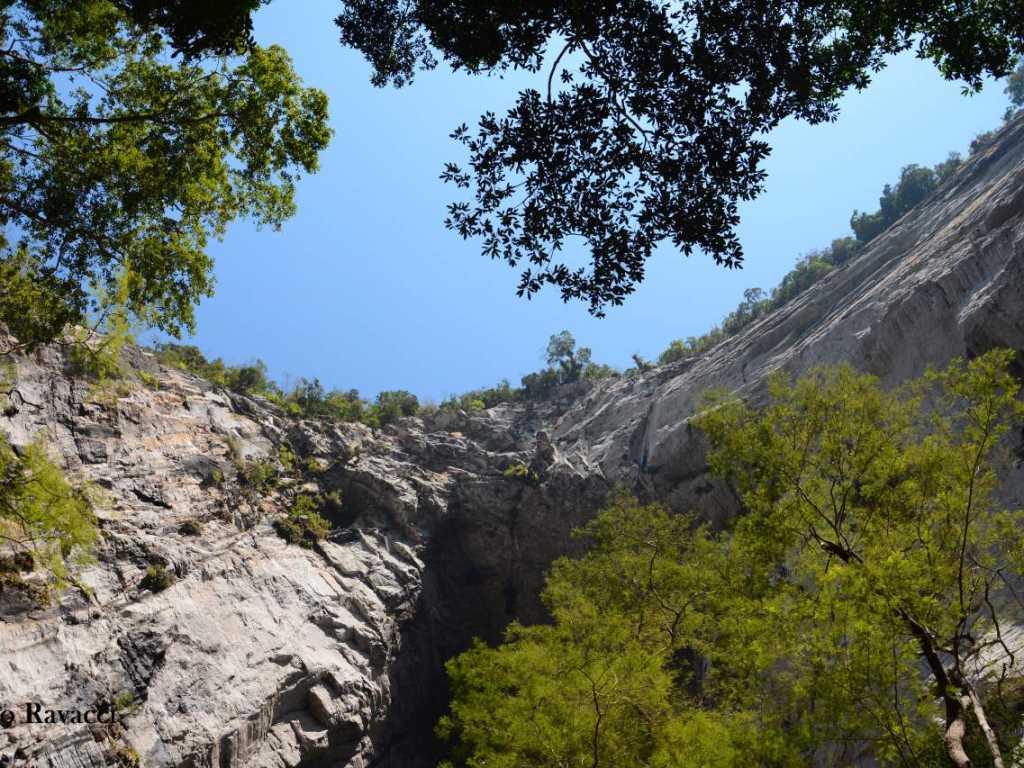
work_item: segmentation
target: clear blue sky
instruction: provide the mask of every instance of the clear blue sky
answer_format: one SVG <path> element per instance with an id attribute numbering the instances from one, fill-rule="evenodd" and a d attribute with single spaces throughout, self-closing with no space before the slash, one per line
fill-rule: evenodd
<path id="1" fill-rule="evenodd" d="M 197 335 L 191 340 L 207 354 L 236 364 L 262 358 L 278 381 L 317 377 L 328 387 L 357 388 L 369 398 L 382 389 L 405 389 L 432 400 L 507 378 L 515 385 L 523 374 L 538 369 L 548 336 L 565 328 L 593 350 L 595 359 L 624 369 L 634 351 L 653 359 L 672 339 L 705 332 L 739 302 L 746 287 L 772 288 L 798 256 L 847 233 L 851 210 L 877 209 L 879 191 L 907 163 L 935 164 L 953 150 L 964 151 L 974 134 L 997 126 L 1007 103 L 1000 83 L 990 85 L 980 96 L 962 97 L 959 84 L 944 82 L 931 64 L 907 56 L 894 60 L 867 91 L 846 97 L 838 123 L 816 127 L 789 121 L 773 133 L 766 193 L 743 208 L 740 233 L 747 257 L 744 270 L 726 271 L 699 254 L 686 258 L 666 246 L 649 262 L 647 280 L 623 307 L 612 308 L 605 319 L 590 318 L 583 304 L 563 304 L 554 291 L 528 302 L 514 295 L 518 272 L 480 255 L 478 243 L 463 241 L 443 227 L 444 208 L 454 192 L 437 180 L 443 161 L 463 159 L 448 133 L 461 122 L 472 123 L 484 109 L 502 110 L 528 78 L 472 78 L 438 68 L 402 90 L 373 88 L 363 58 L 339 45 L 334 24 L 337 0 L 277 1 L 256 17 L 256 36 L 262 44 L 279 43 L 290 52 L 304 81 L 328 92 L 335 135 L 318 175 L 304 179 L 297 192 L 298 214 L 277 233 L 237 223 L 211 251 L 216 260 L 217 293 L 199 307 Z"/>

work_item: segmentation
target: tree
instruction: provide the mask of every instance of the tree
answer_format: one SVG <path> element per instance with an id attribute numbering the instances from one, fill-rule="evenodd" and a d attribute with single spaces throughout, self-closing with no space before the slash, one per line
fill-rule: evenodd
<path id="1" fill-rule="evenodd" d="M 841 94 L 866 87 L 889 55 L 914 48 L 919 57 L 932 59 L 946 78 L 963 80 L 968 90 L 980 89 L 984 75 L 1006 76 L 1024 48 L 1024 13 L 1016 1 L 950 3 L 847 0 L 720 0 L 674 3 L 651 0 L 507 3 L 454 0 L 345 0 L 337 22 L 343 43 L 361 51 L 372 65 L 375 85 L 409 83 L 418 69 L 435 67 L 440 59 L 456 70 L 488 75 L 516 69 L 537 73 L 537 86 L 523 90 L 505 115 L 485 112 L 474 129 L 462 124 L 452 134 L 468 153 L 468 167 L 447 163 L 441 177 L 471 195 L 450 204 L 447 225 L 465 238 L 480 238 L 484 254 L 522 270 L 517 292 L 528 297 L 547 285 L 558 286 L 564 300 L 583 299 L 596 315 L 623 301 L 644 277 L 646 261 L 657 245 L 668 240 L 686 256 L 700 248 L 725 267 L 740 267 L 744 255 L 736 234 L 738 204 L 761 193 L 764 177 L 762 162 L 770 150 L 763 136 L 788 116 L 816 123 L 835 119 Z M 590 252 L 590 265 L 581 268 L 556 256 L 573 241 L 582 241 Z"/>
<path id="2" fill-rule="evenodd" d="M 227 55 L 241 52 L 254 46 L 252 35 L 252 13 L 270 0 L 219 0 L 216 4 L 200 0 L 115 0 L 115 4 L 129 15 L 135 23 L 146 28 L 159 27 L 165 32 L 174 50 L 189 57 L 198 57 L 208 53 Z"/>
<path id="3" fill-rule="evenodd" d="M 738 307 L 723 320 L 722 329 L 727 335 L 733 335 L 769 309 L 771 301 L 766 298 L 763 288 L 747 288 L 743 294 L 744 298 Z"/>
<path id="4" fill-rule="evenodd" d="M 396 421 L 401 418 L 416 415 L 419 410 L 419 402 L 416 396 L 405 390 L 396 390 L 394 391 L 381 391 L 376 398 L 376 402 L 371 410 L 372 414 L 378 425 L 382 426 Z"/>
<path id="5" fill-rule="evenodd" d="M 744 514 L 717 534 L 687 518 L 619 494 L 582 533 L 592 545 L 583 557 L 555 562 L 543 593 L 553 621 L 549 626 L 509 628 L 505 642 L 492 650 L 480 644 L 448 664 L 454 701 L 438 732 L 459 742 L 453 756 L 460 764 L 516 766 L 606 765 L 693 766 L 852 764 L 870 754 L 881 766 L 1002 765 L 1017 736 L 1019 687 L 1013 684 L 1016 644 L 1006 629 L 1024 614 L 1012 587 L 1024 569 L 1020 512 L 1003 509 L 994 499 L 1001 439 L 1022 414 L 1009 353 L 1000 350 L 932 374 L 905 390 L 884 392 L 876 380 L 846 368 L 817 370 L 793 385 L 781 374 L 772 378 L 768 405 L 758 410 L 720 396 L 696 422 L 709 438 L 711 469 L 732 483 L 743 499 Z"/>
<path id="6" fill-rule="evenodd" d="M 569 383 L 579 380 L 588 366 L 592 364 L 591 359 L 592 353 L 590 348 L 584 347 L 577 348 L 575 339 L 569 331 L 565 330 L 550 337 L 546 350 L 546 361 L 548 366 L 559 370 L 559 383 Z"/>
<path id="7" fill-rule="evenodd" d="M 954 173 L 963 164 L 963 159 L 960 153 L 955 151 L 951 151 L 945 160 L 937 164 L 934 168 L 934 170 L 938 184 L 942 183 Z"/>
<path id="8" fill-rule="evenodd" d="M 591 357 L 591 352 L 589 348 L 583 348 L 577 349 L 575 340 L 571 332 L 565 330 L 550 337 L 546 350 L 546 361 L 548 366 L 559 369 L 562 381 L 573 381 L 578 379 L 584 367 Z"/>
<path id="9" fill-rule="evenodd" d="M 1020 574 L 1021 513 L 1003 509 L 994 499 L 999 442 L 1024 410 L 1016 398 L 1020 386 L 1008 370 L 1015 354 L 999 350 L 928 376 L 913 396 L 884 393 L 872 377 L 856 375 L 850 368 L 815 372 L 791 389 L 780 375 L 771 382 L 773 403 L 760 414 L 738 403 L 719 406 L 698 421 L 712 442 L 711 466 L 728 477 L 740 491 L 749 514 L 739 523 L 737 538 L 767 554 L 763 565 L 783 566 L 787 588 L 796 590 L 795 604 L 814 612 L 813 621 L 843 638 L 843 646 L 870 652 L 892 647 L 892 700 L 879 690 L 878 659 L 864 658 L 864 673 L 848 704 L 860 707 L 880 706 L 875 717 L 892 733 L 891 759 L 918 764 L 922 745 L 905 733 L 920 721 L 942 720 L 945 751 L 955 766 L 972 765 L 965 740 L 969 722 L 984 734 L 987 759 L 1000 766 L 1011 733 L 996 734 L 986 712 L 983 687 L 1005 676 L 1015 657 L 1002 630 L 1019 617 L 1021 606 L 1013 601 L 1012 574 Z M 850 672 L 842 653 L 827 653 L 827 636 L 825 645 L 810 648 L 808 673 L 824 651 L 828 662 L 817 690 L 829 684 L 836 672 Z M 934 698 L 914 699 L 920 663 L 929 670 Z M 935 411 L 923 414 L 924 395 L 933 395 Z"/>
<path id="10" fill-rule="evenodd" d="M 959 158 L 952 156 L 939 165 L 935 170 L 912 164 L 906 166 L 902 169 L 900 179 L 895 188 L 887 183 L 879 200 L 880 206 L 879 210 L 873 214 L 854 212 L 851 218 L 851 227 L 860 241 L 869 242 L 894 223 L 908 211 L 928 196 L 936 187 L 940 181 L 951 173 L 959 164 Z M 954 166 L 954 159 L 958 160 Z"/>
<path id="11" fill-rule="evenodd" d="M 74 578 L 73 568 L 88 562 L 98 534 L 87 487 L 75 489 L 69 484 L 60 469 L 48 459 L 42 443 L 38 441 L 15 451 L 4 437 L 0 435 L 0 546 L 6 555 L 13 554 L 13 558 L 0 557 L 0 590 L 10 578 L 9 573 L 13 570 L 31 571 L 37 565 L 47 571 L 57 588 Z M 10 558 L 19 567 L 12 569 L 6 563 Z"/>
<path id="12" fill-rule="evenodd" d="M 451 714 L 438 725 L 440 736 L 460 740 L 454 755 L 460 764 L 534 768 L 543 766 L 696 765 L 667 759 L 675 752 L 685 753 L 688 740 L 673 699 L 672 633 L 682 634 L 688 625 L 668 602 L 691 584 L 696 574 L 693 565 L 679 565 L 692 538 L 686 518 L 671 518 L 657 505 L 642 506 L 627 495 L 617 495 L 603 513 L 580 534 L 595 543 L 595 552 L 580 560 L 561 559 L 553 567 L 542 596 L 555 621 L 549 626 L 510 626 L 504 644 L 493 650 L 478 642 L 467 653 L 447 663 L 453 694 Z M 707 759 L 702 765 L 729 765 Z M 728 755 L 728 744 L 717 748 Z"/>
<path id="13" fill-rule="evenodd" d="M 276 228 L 294 212 L 294 184 L 301 174 L 317 171 L 318 156 L 330 138 L 324 93 L 303 87 L 283 49 L 253 46 L 248 35 L 248 13 L 261 3 L 249 0 L 212 4 L 186 0 L 166 4 L 142 0 L 88 0 L 72 3 L 8 0 L 0 5 L 3 45 L 0 55 L 0 268 L 0 321 L 26 346 L 55 338 L 64 326 L 105 310 L 101 297 L 118 297 L 127 312 L 174 335 L 193 327 L 195 303 L 212 291 L 212 262 L 205 250 L 210 237 L 222 237 L 229 223 L 243 216 Z"/>
<path id="14" fill-rule="evenodd" d="M 1021 62 L 1013 72 L 1009 75 L 1004 92 L 1009 96 L 1012 107 L 1017 109 L 1024 108 L 1024 62 Z"/>

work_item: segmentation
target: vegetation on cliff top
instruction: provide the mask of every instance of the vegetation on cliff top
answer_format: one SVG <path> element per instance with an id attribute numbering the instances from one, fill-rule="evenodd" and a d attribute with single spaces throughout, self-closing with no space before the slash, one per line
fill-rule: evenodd
<path id="1" fill-rule="evenodd" d="M 828 247 L 812 251 L 799 258 L 794 266 L 769 294 L 760 288 L 746 289 L 742 302 L 717 325 L 703 335 L 673 340 L 657 359 L 661 365 L 703 353 L 722 341 L 734 335 L 762 316 L 785 305 L 835 269 L 844 265 L 866 245 L 885 231 L 911 209 L 923 201 L 962 165 L 964 160 L 959 152 L 951 152 L 946 159 L 930 168 L 911 163 L 902 169 L 896 184 L 884 184 L 879 200 L 879 208 L 873 212 L 852 212 L 850 223 L 853 234 L 833 240 Z M 1024 62 L 1007 79 L 1005 90 L 1011 102 L 1003 121 L 1011 120 L 1024 105 Z M 972 155 L 988 146 L 994 139 L 995 131 L 989 131 L 976 136 L 969 149 Z"/>
<path id="2" fill-rule="evenodd" d="M 416 396 L 404 390 L 382 391 L 372 403 L 364 400 L 357 390 L 328 390 L 316 379 L 301 379 L 287 392 L 268 377 L 266 365 L 258 360 L 252 365 L 229 366 L 218 358 L 210 362 L 196 346 L 160 342 L 156 347 L 156 356 L 163 364 L 189 371 L 215 384 L 242 394 L 265 397 L 293 416 L 343 422 L 359 422 L 375 427 L 385 426 L 403 417 L 429 413 L 438 408 L 421 405 Z M 563 331 L 550 337 L 545 354 L 548 367 L 522 377 L 522 387 L 512 388 L 506 380 L 495 387 L 474 390 L 444 401 L 439 407 L 444 410 L 461 409 L 471 411 L 491 407 L 499 403 L 543 399 L 561 385 L 618 375 L 611 367 L 593 362 L 591 349 L 578 346 L 571 333 Z"/>
<path id="3" fill-rule="evenodd" d="M 780 374 L 770 381 L 770 402 L 760 411 L 720 396 L 697 422 L 711 440 L 711 468 L 740 492 L 746 512 L 720 532 L 620 494 L 581 534 L 592 544 L 587 555 L 554 563 L 543 596 L 554 622 L 541 626 L 512 625 L 498 648 L 477 645 L 448 664 L 454 699 L 438 733 L 455 741 L 455 762 L 469 766 L 645 765 L 669 768 L 749 765 L 804 766 L 816 755 L 834 761 L 866 748 L 885 766 L 1017 764 L 1020 686 L 1006 675 L 1018 647 L 1005 629 L 1024 617 L 1012 584 L 1024 571 L 1021 511 L 1004 509 L 994 498 L 999 469 L 1006 466 L 999 442 L 1023 415 L 1009 352 L 998 351 L 929 375 L 897 392 L 883 391 L 877 380 L 845 368 L 815 371 L 793 385 Z"/>

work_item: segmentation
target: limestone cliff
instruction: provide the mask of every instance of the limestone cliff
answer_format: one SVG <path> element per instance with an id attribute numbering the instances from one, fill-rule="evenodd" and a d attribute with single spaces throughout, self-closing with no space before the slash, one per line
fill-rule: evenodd
<path id="1" fill-rule="evenodd" d="M 260 399 L 231 395 L 177 370 L 162 368 L 146 350 L 130 350 L 127 381 L 103 391 L 76 377 L 57 346 L 20 358 L 0 428 L 16 446 L 42 435 L 69 475 L 104 489 L 98 510 L 103 532 L 96 563 L 49 609 L 30 609 L 16 591 L 0 592 L 0 707 L 33 700 L 55 707 L 86 707 L 116 697 L 124 705 L 120 726 L 19 724 L 0 733 L 0 764 L 66 767 L 114 765 L 134 750 L 143 766 L 415 766 L 432 764 L 430 730 L 446 699 L 442 663 L 476 635 L 495 640 L 510 618 L 543 619 L 537 596 L 547 564 L 573 547 L 568 533 L 592 514 L 613 482 L 715 520 L 737 511 L 731 491 L 706 477 L 700 437 L 687 424 L 706 388 L 724 385 L 756 400 L 766 374 L 778 368 L 797 373 L 819 363 L 846 361 L 893 384 L 958 355 L 972 355 L 998 345 L 1024 349 L 1024 120 L 1015 121 L 949 181 L 852 261 L 788 304 L 704 355 L 637 375 L 570 387 L 546 402 L 499 406 L 480 413 L 411 418 L 385 430 L 294 420 Z M 340 491 L 342 502 L 328 510 L 335 532 L 314 550 L 286 544 L 271 527 L 297 493 Z M 246 480 L 245 465 L 261 458 L 273 466 L 279 482 L 256 493 Z M 139 583 L 151 564 L 175 574 L 170 587 L 156 593 Z M 1018 503 L 1024 496 L 1024 472 L 1008 479 L 1005 494 Z M 530 465 L 537 481 L 504 475 L 514 461 Z"/>

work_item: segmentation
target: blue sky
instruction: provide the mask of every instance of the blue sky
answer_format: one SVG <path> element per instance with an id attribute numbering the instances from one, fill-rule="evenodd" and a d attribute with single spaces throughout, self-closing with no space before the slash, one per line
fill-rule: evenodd
<path id="1" fill-rule="evenodd" d="M 463 241 L 443 227 L 444 209 L 454 191 L 437 180 L 443 161 L 464 159 L 447 134 L 462 121 L 472 124 L 482 111 L 503 109 L 530 77 L 474 78 L 439 68 L 400 90 L 371 87 L 368 67 L 358 54 L 339 45 L 333 21 L 337 0 L 270 3 L 256 18 L 256 39 L 285 46 L 305 82 L 329 93 L 335 138 L 322 159 L 320 174 L 301 181 L 297 194 L 298 214 L 277 233 L 238 223 L 210 250 L 216 261 L 217 294 L 200 305 L 195 343 L 208 355 L 234 364 L 263 358 L 276 380 L 288 384 L 300 376 L 317 377 L 328 387 L 356 388 L 370 398 L 383 389 L 406 389 L 431 400 L 507 378 L 515 385 L 523 374 L 538 369 L 548 336 L 565 328 L 593 350 L 596 361 L 628 368 L 633 351 L 653 359 L 672 339 L 703 333 L 736 305 L 747 287 L 771 288 L 802 254 L 847 233 L 851 210 L 877 209 L 879 191 L 907 163 L 935 164 L 953 150 L 964 151 L 975 134 L 998 125 L 1007 103 L 1000 84 L 992 84 L 979 96 L 963 97 L 958 84 L 944 81 L 931 64 L 906 56 L 894 60 L 867 91 L 846 97 L 837 123 L 817 126 L 788 121 L 772 134 L 766 193 L 741 209 L 746 268 L 726 271 L 699 253 L 687 258 L 665 245 L 649 262 L 647 280 L 623 307 L 611 308 L 604 319 L 591 318 L 582 303 L 563 304 L 553 290 L 528 301 L 514 296 L 518 272 L 480 255 L 478 243 Z"/>

